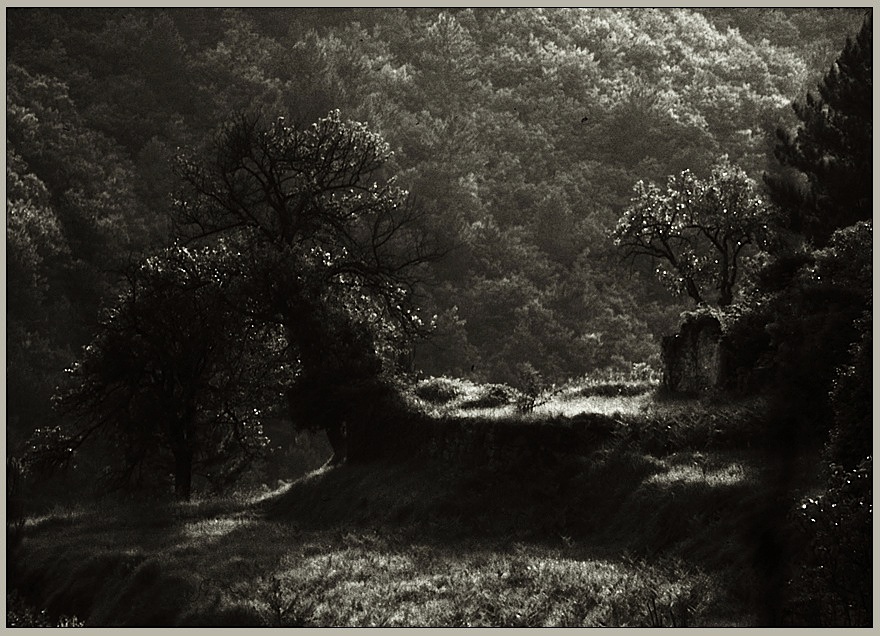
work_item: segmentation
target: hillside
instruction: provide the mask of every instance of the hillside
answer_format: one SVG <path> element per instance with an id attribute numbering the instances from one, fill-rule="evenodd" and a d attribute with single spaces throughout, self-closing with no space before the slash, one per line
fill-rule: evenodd
<path id="1" fill-rule="evenodd" d="M 7 17 L 6 432 L 7 626 L 213 625 L 310 626 L 865 626 L 872 622 L 873 292 L 873 27 L 871 7 L 832 8 L 12 8 Z"/>
<path id="2" fill-rule="evenodd" d="M 633 362 L 659 365 L 659 338 L 672 332 L 685 300 L 669 295 L 654 278 L 650 262 L 625 263 L 607 237 L 640 179 L 658 180 L 687 167 L 701 174 L 724 153 L 758 179 L 768 165 L 774 127 L 793 122 L 789 104 L 813 84 L 863 17 L 858 9 L 756 13 L 602 9 L 478 10 L 84 10 L 12 9 L 8 15 L 8 187 L 15 212 L 8 233 L 10 290 L 11 390 L 19 396 L 9 416 L 11 447 L 18 446 L 34 426 L 58 423 L 47 405 L 66 368 L 91 339 L 102 312 L 126 286 L 117 273 L 127 264 L 174 241 L 168 208 L 179 187 L 173 168 L 177 149 L 201 153 L 232 114 L 246 110 L 307 126 L 333 109 L 383 135 L 394 154 L 388 168 L 424 213 L 424 230 L 447 257 L 421 270 L 415 291 L 420 318 L 436 327 L 432 340 L 415 344 L 411 366 L 433 375 L 449 374 L 480 381 L 517 383 L 526 363 L 553 383 L 607 368 L 626 371 Z"/>
<path id="3" fill-rule="evenodd" d="M 590 450 L 559 452 L 539 463 L 523 459 L 474 465 L 421 456 L 402 462 L 324 467 L 272 492 L 248 498 L 209 500 L 171 506 L 134 504 L 57 510 L 27 521 L 15 580 L 19 590 L 52 615 L 74 615 L 87 625 L 387 625 L 487 626 L 612 625 L 745 626 L 761 624 L 765 589 L 778 573 L 765 570 L 763 535 L 777 522 L 789 524 L 775 507 L 778 496 L 806 496 L 818 486 L 810 479 L 813 450 L 782 465 L 759 446 L 759 405 L 719 406 L 693 402 L 651 403 L 628 414 L 600 415 L 582 426 L 600 426 L 605 432 Z M 547 428 L 546 418 L 535 417 L 505 426 Z M 786 473 L 789 491 L 780 492 L 779 471 Z"/>

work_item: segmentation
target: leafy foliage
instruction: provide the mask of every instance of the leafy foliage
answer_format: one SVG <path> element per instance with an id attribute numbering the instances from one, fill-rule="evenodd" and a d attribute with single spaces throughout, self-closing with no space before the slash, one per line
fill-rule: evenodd
<path id="1" fill-rule="evenodd" d="M 54 197 L 45 214 L 19 213 L 34 241 L 57 219 L 62 238 L 50 240 L 59 251 L 50 261 L 42 251 L 37 279 L 54 280 L 53 272 L 78 273 L 55 285 L 54 300 L 101 278 L 91 265 L 103 266 L 107 251 L 147 253 L 170 239 L 164 212 L 176 183 L 168 163 L 177 147 L 192 147 L 197 155 L 213 144 L 212 132 L 233 112 L 262 110 L 272 117 L 284 112 L 292 123 L 312 122 L 336 107 L 381 135 L 395 152 L 386 165 L 426 212 L 422 222 L 445 248 L 458 246 L 452 257 L 431 266 L 416 289 L 427 315 L 438 314 L 437 346 L 419 346 L 413 362 L 429 374 L 473 372 L 475 379 L 513 382 L 522 355 L 553 382 L 609 366 L 623 369 L 657 355 L 659 337 L 673 329 L 681 304 L 666 297 L 647 267 L 627 272 L 604 238 L 624 209 L 632 183 L 702 166 L 722 151 L 752 175 L 766 164 L 766 136 L 830 50 L 860 21 L 858 10 L 781 10 L 443 9 L 151 10 L 117 8 L 76 10 L 14 9 L 9 13 L 9 145 Z M 26 397 L 34 386 L 45 387 L 13 409 L 14 430 L 51 416 L 27 405 L 44 403 L 64 365 L 57 363 L 87 342 L 101 298 L 113 297 L 103 284 L 48 313 L 71 318 L 69 342 L 57 343 L 51 324 L 39 332 L 29 326 L 20 341 L 47 342 L 55 357 L 30 348 L 14 354 L 44 380 L 22 382 L 15 393 Z M 80 203 L 108 221 L 120 213 L 124 223 L 105 222 L 109 244 L 77 236 L 65 219 L 80 216 Z M 502 310 L 475 292 L 481 286 L 521 289 Z M 25 144 L 19 113 L 35 114 L 37 138 Z M 14 293 L 43 289 L 28 272 Z M 473 235 L 470 228 L 495 222 L 498 233 Z M 66 172 L 75 178 L 67 185 L 51 177 Z M 79 246 L 100 257 L 82 262 Z M 505 282 L 513 264 L 521 275 Z M 17 224 L 16 251 L 24 238 Z M 106 200 L 92 194 L 108 187 Z"/>
<path id="2" fill-rule="evenodd" d="M 870 591 L 872 587 L 872 459 L 868 457 L 849 470 L 832 463 L 826 491 L 816 498 L 806 498 L 798 511 L 800 530 L 808 541 L 808 555 L 791 585 L 793 594 L 792 609 L 798 623 L 820 626 L 866 626 L 872 623 L 873 605 Z"/>
<path id="3" fill-rule="evenodd" d="M 256 120 L 241 118 L 228 126 L 216 143 L 216 158 L 203 166 L 190 159 L 182 159 L 178 170 L 190 188 L 176 202 L 176 216 L 184 232 L 195 238 L 224 234 L 248 244 L 263 261 L 261 274 L 279 276 L 267 293 L 267 310 L 291 317 L 296 300 L 315 302 L 331 289 L 339 300 L 351 302 L 379 302 L 376 307 L 362 306 L 359 313 L 376 323 L 389 319 L 405 330 L 415 328 L 419 322 L 406 302 L 411 290 L 406 274 L 428 257 L 425 245 L 410 227 L 414 212 L 405 203 L 406 192 L 395 185 L 393 180 L 369 181 L 388 158 L 388 146 L 361 123 L 343 122 L 337 110 L 304 131 L 285 124 L 283 117 L 266 129 Z M 294 331 L 295 320 L 285 326 Z M 370 298 L 359 298 L 357 293 L 369 294 Z"/>
<path id="4" fill-rule="evenodd" d="M 870 272 L 872 265 L 872 223 L 866 222 L 835 233 L 826 249 L 812 253 L 809 262 L 801 267 L 792 285 L 765 300 L 771 313 L 766 329 L 770 337 L 770 351 L 765 363 L 773 369 L 771 390 L 777 396 L 779 410 L 794 415 L 806 430 L 812 429 L 827 435 L 833 420 L 833 408 L 830 396 L 839 368 L 848 363 L 850 346 L 861 336 L 858 321 L 871 304 Z"/>
<path id="5" fill-rule="evenodd" d="M 420 382 L 414 390 L 415 395 L 428 402 L 441 404 L 454 399 L 459 395 L 459 390 L 453 382 L 446 378 L 430 378 L 430 379 Z"/>
<path id="6" fill-rule="evenodd" d="M 422 328 L 412 300 L 414 271 L 432 256 L 416 223 L 417 211 L 406 203 L 406 192 L 395 185 L 394 179 L 373 180 L 391 153 L 383 140 L 360 123 L 342 121 L 337 110 L 304 130 L 286 124 L 282 117 L 268 127 L 256 119 L 241 117 L 226 127 L 216 142 L 214 160 L 205 163 L 182 158 L 178 169 L 187 186 L 174 205 L 179 225 L 194 241 L 219 236 L 236 243 L 248 273 L 248 302 L 258 319 L 282 326 L 289 348 L 289 365 L 299 376 L 297 389 L 288 395 L 293 404 L 306 396 L 305 425 L 329 429 L 333 443 L 342 436 L 344 423 L 355 427 L 363 397 L 355 399 L 351 392 L 382 392 L 377 384 L 384 362 L 393 366 L 409 339 Z"/>
<path id="7" fill-rule="evenodd" d="M 82 359 L 69 370 L 69 386 L 60 396 L 61 409 L 77 422 L 56 432 L 37 430 L 31 444 L 30 461 L 36 465 L 63 462 L 69 454 L 91 438 L 113 448 L 106 476 L 116 485 L 126 485 L 141 478 L 150 483 L 171 471 L 177 496 L 189 498 L 194 469 L 217 488 L 242 471 L 266 442 L 261 430 L 260 411 L 253 406 L 265 397 L 270 385 L 272 333 L 242 319 L 227 288 L 236 286 L 237 267 L 232 254 L 222 245 L 208 249 L 171 248 L 131 269 L 127 275 L 129 288 L 107 314 L 97 338 L 85 349 Z"/>
<path id="8" fill-rule="evenodd" d="M 14 591 L 6 595 L 6 625 L 11 628 L 34 627 L 44 628 L 57 627 L 83 627 L 84 623 L 75 616 L 62 616 L 55 620 L 50 619 L 45 610 L 39 612 L 32 608 Z"/>
<path id="9" fill-rule="evenodd" d="M 646 256 L 659 263 L 656 274 L 673 291 L 686 294 L 699 304 L 706 301 L 711 290 L 717 290 L 717 303 L 724 307 L 733 301 L 735 288 L 750 247 L 753 253 L 767 227 L 768 211 L 753 182 L 741 169 L 723 160 L 713 167 L 710 176 L 703 181 L 687 170 L 668 179 L 666 192 L 651 183 L 638 182 L 634 188 L 635 196 L 613 232 L 615 242 L 629 258 Z"/>
<path id="10" fill-rule="evenodd" d="M 333 386 L 297 421 L 337 419 L 335 391 L 360 386 L 358 404 L 368 404 L 374 374 L 410 365 L 432 375 L 451 373 L 480 381 L 517 382 L 519 364 L 526 362 L 550 384 L 599 369 L 628 370 L 634 362 L 658 363 L 659 336 L 672 330 L 683 304 L 665 294 L 646 261 L 626 269 L 606 237 L 625 208 L 632 183 L 703 166 L 723 151 L 750 176 L 763 170 L 768 156 L 766 133 L 793 120 L 786 107 L 860 19 L 860 11 L 551 9 L 115 10 L 14 9 L 9 12 L 8 121 L 9 389 L 20 397 L 10 408 L 10 442 L 16 447 L 35 426 L 49 436 L 60 422 L 47 406 L 66 364 L 92 337 L 97 310 L 126 288 L 106 271 L 169 244 L 172 229 L 165 215 L 176 183 L 170 162 L 178 146 L 192 149 L 180 171 L 192 180 L 184 197 L 196 219 L 176 210 L 190 238 L 214 230 L 191 245 L 207 245 L 222 235 L 252 293 L 235 308 L 287 347 L 278 390 L 298 380 L 301 396 Z M 255 177 L 271 160 L 285 167 L 281 207 L 259 193 L 270 182 Z M 363 159 L 365 172 L 355 192 L 319 193 L 334 177 L 357 174 L 342 164 Z M 225 190 L 256 215 L 216 214 L 201 196 Z M 412 347 L 416 304 L 437 328 L 435 341 Z M 263 122 L 241 121 L 218 140 L 212 132 L 234 112 L 266 112 Z M 408 263 L 408 255 L 423 255 L 425 234 L 450 254 L 440 262 Z M 311 128 L 299 127 L 340 109 Z"/>
<path id="11" fill-rule="evenodd" d="M 105 269 L 120 261 L 125 251 L 131 248 L 131 232 L 144 228 L 137 219 L 140 209 L 131 192 L 132 174 L 124 156 L 111 140 L 86 126 L 63 81 L 32 73 L 12 63 L 8 66 L 7 133 L 7 229 L 10 345 L 8 353 L 9 389 L 19 397 L 10 415 L 10 442 L 17 447 L 35 424 L 48 424 L 52 419 L 49 400 L 66 358 L 90 338 L 89 322 L 93 321 L 110 281 Z"/>
<path id="12" fill-rule="evenodd" d="M 872 338 L 871 321 L 872 311 L 868 311 L 859 318 L 856 325 L 859 335 L 850 348 L 850 356 L 844 365 L 839 368 L 834 383 L 831 397 L 834 408 L 834 425 L 831 431 L 828 456 L 831 461 L 845 469 L 849 469 L 860 464 L 873 450 L 873 425 L 872 416 L 873 394 Z"/>

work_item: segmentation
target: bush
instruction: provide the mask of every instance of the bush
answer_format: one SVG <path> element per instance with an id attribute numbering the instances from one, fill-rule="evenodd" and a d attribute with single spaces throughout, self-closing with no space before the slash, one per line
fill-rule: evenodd
<path id="1" fill-rule="evenodd" d="M 792 582 L 790 615 L 792 623 L 815 626 L 871 626 L 872 619 L 872 459 L 868 456 L 853 469 L 848 470 L 836 465 L 831 465 L 831 473 L 826 490 L 819 498 L 807 498 L 801 505 L 797 517 L 802 536 L 806 538 L 807 551 L 799 572 Z"/>
<path id="2" fill-rule="evenodd" d="M 767 360 L 771 345 L 771 338 L 765 326 L 773 320 L 767 304 L 758 302 L 753 304 L 745 304 L 728 308 L 721 320 L 723 330 L 722 343 L 725 359 L 725 388 L 741 394 L 755 394 L 767 385 L 770 378 L 770 372 Z"/>
<path id="3" fill-rule="evenodd" d="M 62 616 L 53 621 L 45 610 L 39 612 L 32 607 L 13 590 L 6 595 L 6 628 L 37 627 L 83 627 L 84 623 L 76 617 Z"/>
<path id="4" fill-rule="evenodd" d="M 771 389 L 780 410 L 798 421 L 804 436 L 824 440 L 828 433 L 833 416 L 830 394 L 837 371 L 847 360 L 849 348 L 858 336 L 854 323 L 862 311 L 859 297 L 846 290 L 825 288 L 804 290 L 789 302 L 783 300 L 778 307 L 774 321 L 768 326 L 773 342 L 773 358 L 774 370 Z"/>
<path id="5" fill-rule="evenodd" d="M 457 398 L 460 394 L 460 390 L 454 381 L 443 377 L 437 378 L 433 377 L 422 381 L 416 386 L 414 391 L 416 396 L 427 402 L 434 404 L 445 404 Z"/>
<path id="6" fill-rule="evenodd" d="M 770 349 L 765 359 L 772 368 L 769 387 L 777 412 L 791 418 L 797 424 L 799 435 L 809 442 L 825 442 L 835 417 L 835 410 L 830 394 L 841 367 L 852 360 L 851 346 L 863 336 L 865 329 L 859 326 L 859 319 L 871 310 L 872 252 L 872 223 L 861 223 L 836 232 L 827 248 L 814 252 L 804 260 L 789 286 L 766 297 L 764 309 L 767 313 L 766 330 L 770 338 Z"/>
<path id="7" fill-rule="evenodd" d="M 516 391 L 507 385 L 499 384 L 492 384 L 483 387 L 483 391 L 478 397 L 464 402 L 461 406 L 462 409 L 496 408 L 510 404 L 516 399 L 517 395 Z"/>
<path id="8" fill-rule="evenodd" d="M 827 451 L 829 460 L 846 468 L 852 468 L 872 452 L 872 407 L 873 393 L 872 370 L 872 312 L 868 312 L 858 321 L 857 326 L 861 333 L 859 339 L 851 348 L 851 360 L 839 370 L 832 393 L 832 401 L 834 408 L 834 426 L 832 430 Z"/>

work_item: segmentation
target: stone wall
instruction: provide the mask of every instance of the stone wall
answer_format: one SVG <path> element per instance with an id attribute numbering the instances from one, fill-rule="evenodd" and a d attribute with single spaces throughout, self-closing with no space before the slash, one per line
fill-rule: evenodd
<path id="1" fill-rule="evenodd" d="M 546 420 L 524 421 L 513 421 L 498 419 L 458 417 L 436 419 L 428 417 L 416 417 L 405 423 L 397 423 L 388 448 L 396 448 L 395 456 L 424 456 L 461 466 L 506 465 L 535 461 L 546 462 L 563 455 L 584 455 L 596 449 L 609 438 L 614 428 L 614 422 L 610 417 L 599 414 L 582 414 L 572 417 L 558 417 Z"/>

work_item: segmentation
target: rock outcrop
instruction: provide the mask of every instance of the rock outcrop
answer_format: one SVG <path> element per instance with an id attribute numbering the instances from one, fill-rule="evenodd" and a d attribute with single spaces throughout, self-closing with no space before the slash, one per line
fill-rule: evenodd
<path id="1" fill-rule="evenodd" d="M 721 325 L 717 319 L 712 316 L 703 314 L 685 320 L 678 334 L 662 338 L 662 360 L 664 372 L 663 387 L 669 392 L 687 394 L 698 393 L 722 387 L 725 381 L 725 359 Z"/>

